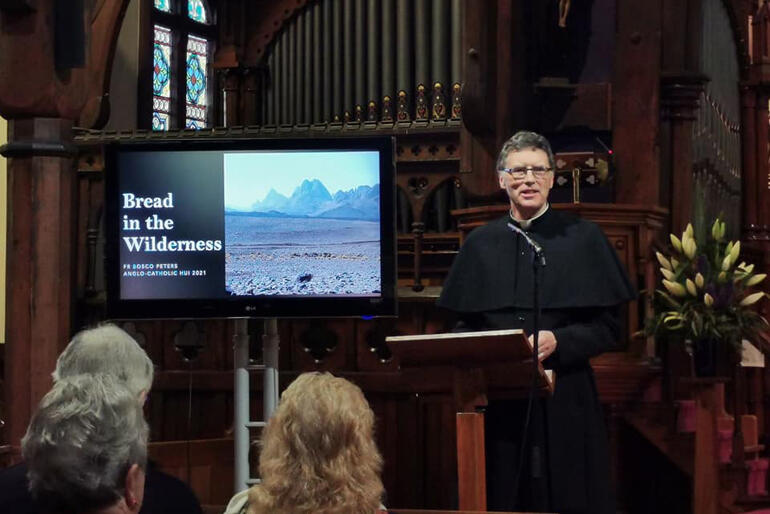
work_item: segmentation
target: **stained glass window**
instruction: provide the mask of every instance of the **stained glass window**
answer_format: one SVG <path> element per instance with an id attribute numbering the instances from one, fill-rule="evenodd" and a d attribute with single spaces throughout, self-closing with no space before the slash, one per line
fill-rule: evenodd
<path id="1" fill-rule="evenodd" d="M 188 16 L 193 20 L 200 23 L 208 23 L 207 14 L 205 6 L 202 0 L 187 0 L 188 8 Z"/>
<path id="2" fill-rule="evenodd" d="M 152 126 L 153 130 L 168 130 L 171 107 L 171 37 L 171 30 L 155 24 L 154 29 L 153 74 L 153 107 Z"/>
<path id="3" fill-rule="evenodd" d="M 206 126 L 207 102 L 207 68 L 208 42 L 204 39 L 190 35 L 188 35 L 186 69 L 186 114 L 185 127 L 198 129 Z"/>
<path id="4" fill-rule="evenodd" d="M 170 0 L 154 0 L 154 4 L 155 8 L 161 11 L 167 12 L 171 12 L 171 9 Z"/>
<path id="5" fill-rule="evenodd" d="M 140 108 L 143 113 L 141 127 L 160 131 L 184 128 L 201 129 L 212 125 L 212 108 L 211 55 L 214 51 L 217 34 L 213 11 L 209 11 L 209 0 L 153 0 L 154 7 L 151 11 L 151 24 L 154 29 L 153 52 L 143 54 L 141 68 L 145 70 L 140 80 L 149 87 L 150 58 L 152 61 L 152 95 L 142 95 Z"/>

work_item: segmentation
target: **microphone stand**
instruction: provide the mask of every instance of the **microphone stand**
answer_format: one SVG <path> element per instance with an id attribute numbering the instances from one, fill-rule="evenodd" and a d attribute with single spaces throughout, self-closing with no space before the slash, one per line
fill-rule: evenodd
<path id="1" fill-rule="evenodd" d="M 546 260 L 542 247 L 523 230 L 515 224 L 508 222 L 508 228 L 523 238 L 530 248 L 531 252 L 533 279 L 533 296 L 532 300 L 533 314 L 533 358 L 532 381 L 527 403 L 527 407 L 520 448 L 520 459 L 515 479 L 513 495 L 514 506 L 517 507 L 518 492 L 519 488 L 521 473 L 523 469 L 526 442 L 529 430 L 531 413 L 537 386 L 539 358 L 539 333 L 540 319 L 539 284 L 539 269 L 546 266 Z M 539 477 L 543 471 L 541 464 L 541 453 L 537 446 L 533 446 L 531 458 L 532 477 Z"/>

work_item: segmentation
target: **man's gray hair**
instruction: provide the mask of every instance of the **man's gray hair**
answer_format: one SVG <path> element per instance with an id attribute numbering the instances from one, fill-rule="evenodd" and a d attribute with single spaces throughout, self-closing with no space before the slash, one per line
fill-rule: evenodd
<path id="1" fill-rule="evenodd" d="M 22 454 L 28 467 L 29 488 L 34 497 L 47 509 L 54 512 L 90 512 L 113 504 L 124 494 L 126 475 L 132 465 L 136 464 L 146 470 L 148 429 L 141 407 L 133 391 L 129 390 L 124 383 L 113 376 L 105 374 L 89 374 L 60 379 L 41 401 L 22 440 Z"/>
<path id="2" fill-rule="evenodd" d="M 555 169 L 555 158 L 549 142 L 545 137 L 537 133 L 528 131 L 519 131 L 507 140 L 503 145 L 499 153 L 497 161 L 497 169 L 498 171 L 506 167 L 505 162 L 510 153 L 534 148 L 544 151 L 547 155 L 550 169 Z"/>
<path id="3" fill-rule="evenodd" d="M 105 324 L 94 328 L 84 330 L 76 334 L 57 360 L 56 368 L 53 374 L 54 381 L 81 374 L 103 373 L 112 375 L 120 380 L 138 397 L 142 391 L 149 392 L 153 379 L 153 365 L 146 353 L 130 335 L 114 324 Z"/>

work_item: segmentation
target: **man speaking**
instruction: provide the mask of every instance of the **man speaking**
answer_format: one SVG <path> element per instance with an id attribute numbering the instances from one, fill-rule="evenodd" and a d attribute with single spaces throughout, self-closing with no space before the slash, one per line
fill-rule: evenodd
<path id="1" fill-rule="evenodd" d="M 614 347 L 620 336 L 619 307 L 637 296 L 615 252 L 598 226 L 578 216 L 551 208 L 546 200 L 554 182 L 554 157 L 549 143 L 543 136 L 530 132 L 518 132 L 503 145 L 497 161 L 497 179 L 511 201 L 509 214 L 471 232 L 462 247 L 445 282 L 438 305 L 454 312 L 463 330 L 521 328 L 530 335 L 533 330 L 533 244 L 540 248 L 547 267 L 540 269 L 539 359 L 557 374 L 553 396 L 534 402 L 528 436 L 522 452 L 522 433 L 526 412 L 526 401 L 491 401 L 486 414 L 488 505 L 491 510 L 528 510 L 599 514 L 615 512 L 609 468 L 609 453 L 606 429 L 589 359 Z"/>

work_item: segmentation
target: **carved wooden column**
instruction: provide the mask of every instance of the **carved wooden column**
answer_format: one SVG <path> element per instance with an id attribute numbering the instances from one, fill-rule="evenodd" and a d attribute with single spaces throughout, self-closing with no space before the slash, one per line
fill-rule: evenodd
<path id="1" fill-rule="evenodd" d="M 768 102 L 770 98 L 770 6 L 764 2 L 752 20 L 752 37 L 751 64 L 748 81 L 741 90 L 743 125 L 744 123 L 743 154 L 743 181 L 742 185 L 744 193 L 743 218 L 743 235 L 746 240 L 758 242 L 753 246 L 763 246 L 765 251 L 770 249 L 770 205 L 770 168 L 768 164 Z"/>
<path id="2" fill-rule="evenodd" d="M 107 90 L 119 29 L 129 0 L 119 0 L 83 3 L 83 13 L 63 18 L 55 17 L 56 2 L 52 0 L 26 1 L 30 8 L 19 10 L 8 2 L 0 3 L 0 101 L 0 115 L 9 120 L 9 142 L 1 150 L 8 159 L 8 221 L 6 307 L 7 313 L 5 374 L 6 426 L 2 436 L 17 451 L 32 412 L 49 388 L 56 359 L 72 333 L 74 271 L 73 267 L 75 175 L 73 168 L 72 126 L 75 119 L 80 127 L 97 128 L 106 121 L 108 111 Z"/>
<path id="3" fill-rule="evenodd" d="M 747 250 L 761 256 L 757 265 L 764 269 L 770 268 L 770 204 L 770 167 L 768 163 L 769 138 L 768 123 L 768 103 L 770 99 L 770 4 L 764 2 L 753 18 L 751 27 L 752 35 L 751 63 L 748 75 L 749 79 L 741 87 L 743 164 L 742 183 L 743 195 L 742 230 L 741 239 L 746 242 Z M 770 302 L 763 301 L 762 311 L 765 316 L 770 315 Z"/>
<path id="4" fill-rule="evenodd" d="M 236 67 L 230 67 L 226 68 L 216 69 L 218 82 L 219 106 L 220 115 L 218 117 L 218 123 L 222 126 L 234 126 L 250 124 L 255 117 L 256 111 L 256 106 L 251 106 L 253 110 L 250 112 L 246 110 L 241 111 L 241 106 L 244 99 L 241 98 L 242 78 L 241 70 Z M 250 121 L 246 123 L 242 123 L 244 118 Z"/>
<path id="5" fill-rule="evenodd" d="M 723 384 L 717 379 L 692 379 L 691 384 L 696 404 L 696 419 L 695 452 L 693 486 L 693 511 L 702 514 L 718 514 L 719 510 L 719 468 L 717 446 L 717 406 L 724 403 L 724 393 Z"/>
<path id="6" fill-rule="evenodd" d="M 692 130 L 699 99 L 707 81 L 705 76 L 695 73 L 679 73 L 675 75 L 666 75 L 662 76 L 661 95 L 661 121 L 670 123 L 670 138 L 668 142 L 672 173 L 671 180 L 671 231 L 681 232 L 692 219 L 693 180 Z"/>
<path id="7" fill-rule="evenodd" d="M 660 205 L 660 164 L 658 143 L 661 53 L 661 0 L 649 0 L 645 2 L 617 2 L 614 72 L 612 83 L 612 119 L 613 135 L 612 145 L 617 172 L 616 179 L 616 202 L 647 205 Z"/>
<path id="8" fill-rule="evenodd" d="M 463 177 L 463 184 L 472 194 L 487 195 L 495 193 L 499 188 L 494 171 L 497 154 L 502 144 L 515 130 L 527 128 L 529 98 L 531 89 L 526 82 L 527 45 L 522 27 L 527 21 L 522 3 L 511 0 L 465 0 L 464 11 L 463 50 L 464 54 L 463 103 L 463 129 L 461 133 L 461 156 L 460 171 L 469 173 Z"/>
<path id="9" fill-rule="evenodd" d="M 6 439 L 17 449 L 31 414 L 51 384 L 51 375 L 58 355 L 70 338 L 72 310 L 72 266 L 74 214 L 74 174 L 71 161 L 75 151 L 71 143 L 71 121 L 57 118 L 33 118 L 21 120 L 11 120 L 9 124 L 9 143 L 2 148 L 2 155 L 8 158 L 8 206 L 7 273 L 7 339 L 5 369 L 5 399 L 7 410 Z"/>
<path id="10" fill-rule="evenodd" d="M 492 115 L 495 109 L 494 92 L 495 81 L 494 76 L 495 64 L 490 55 L 495 47 L 490 37 L 492 22 L 489 18 L 493 8 L 492 0 L 476 1 L 465 0 L 464 9 L 465 14 L 462 46 L 465 61 L 463 82 L 464 86 L 463 97 L 465 112 L 463 119 L 463 128 L 460 135 L 461 153 L 460 172 L 469 174 L 463 178 L 464 182 L 474 181 L 476 185 L 473 189 L 479 189 L 482 184 L 479 177 L 483 170 L 494 168 L 494 123 Z"/>
<path id="11" fill-rule="evenodd" d="M 241 111 L 241 115 L 239 121 L 241 125 L 261 125 L 265 123 L 265 116 L 262 99 L 264 95 L 265 72 L 262 68 L 256 67 L 249 67 L 242 70 L 241 89 L 240 88 L 241 99 L 239 107 Z"/>
<path id="12" fill-rule="evenodd" d="M 743 85 L 741 89 L 742 127 L 743 131 L 742 146 L 742 183 L 743 195 L 742 230 L 743 234 L 748 235 L 757 230 L 758 226 L 757 197 L 754 190 L 756 186 L 759 162 L 757 157 L 758 151 L 762 146 L 758 144 L 757 135 L 757 126 L 761 121 L 756 111 L 757 105 L 757 95 L 756 88 L 751 85 Z"/>
<path id="13" fill-rule="evenodd" d="M 756 85 L 742 89 L 742 97 L 745 132 L 743 143 L 743 171 L 742 182 L 744 202 L 743 207 L 743 236 L 746 240 L 760 242 L 770 243 L 770 187 L 770 168 L 768 164 L 768 101 L 770 101 L 770 91 L 767 86 Z"/>

